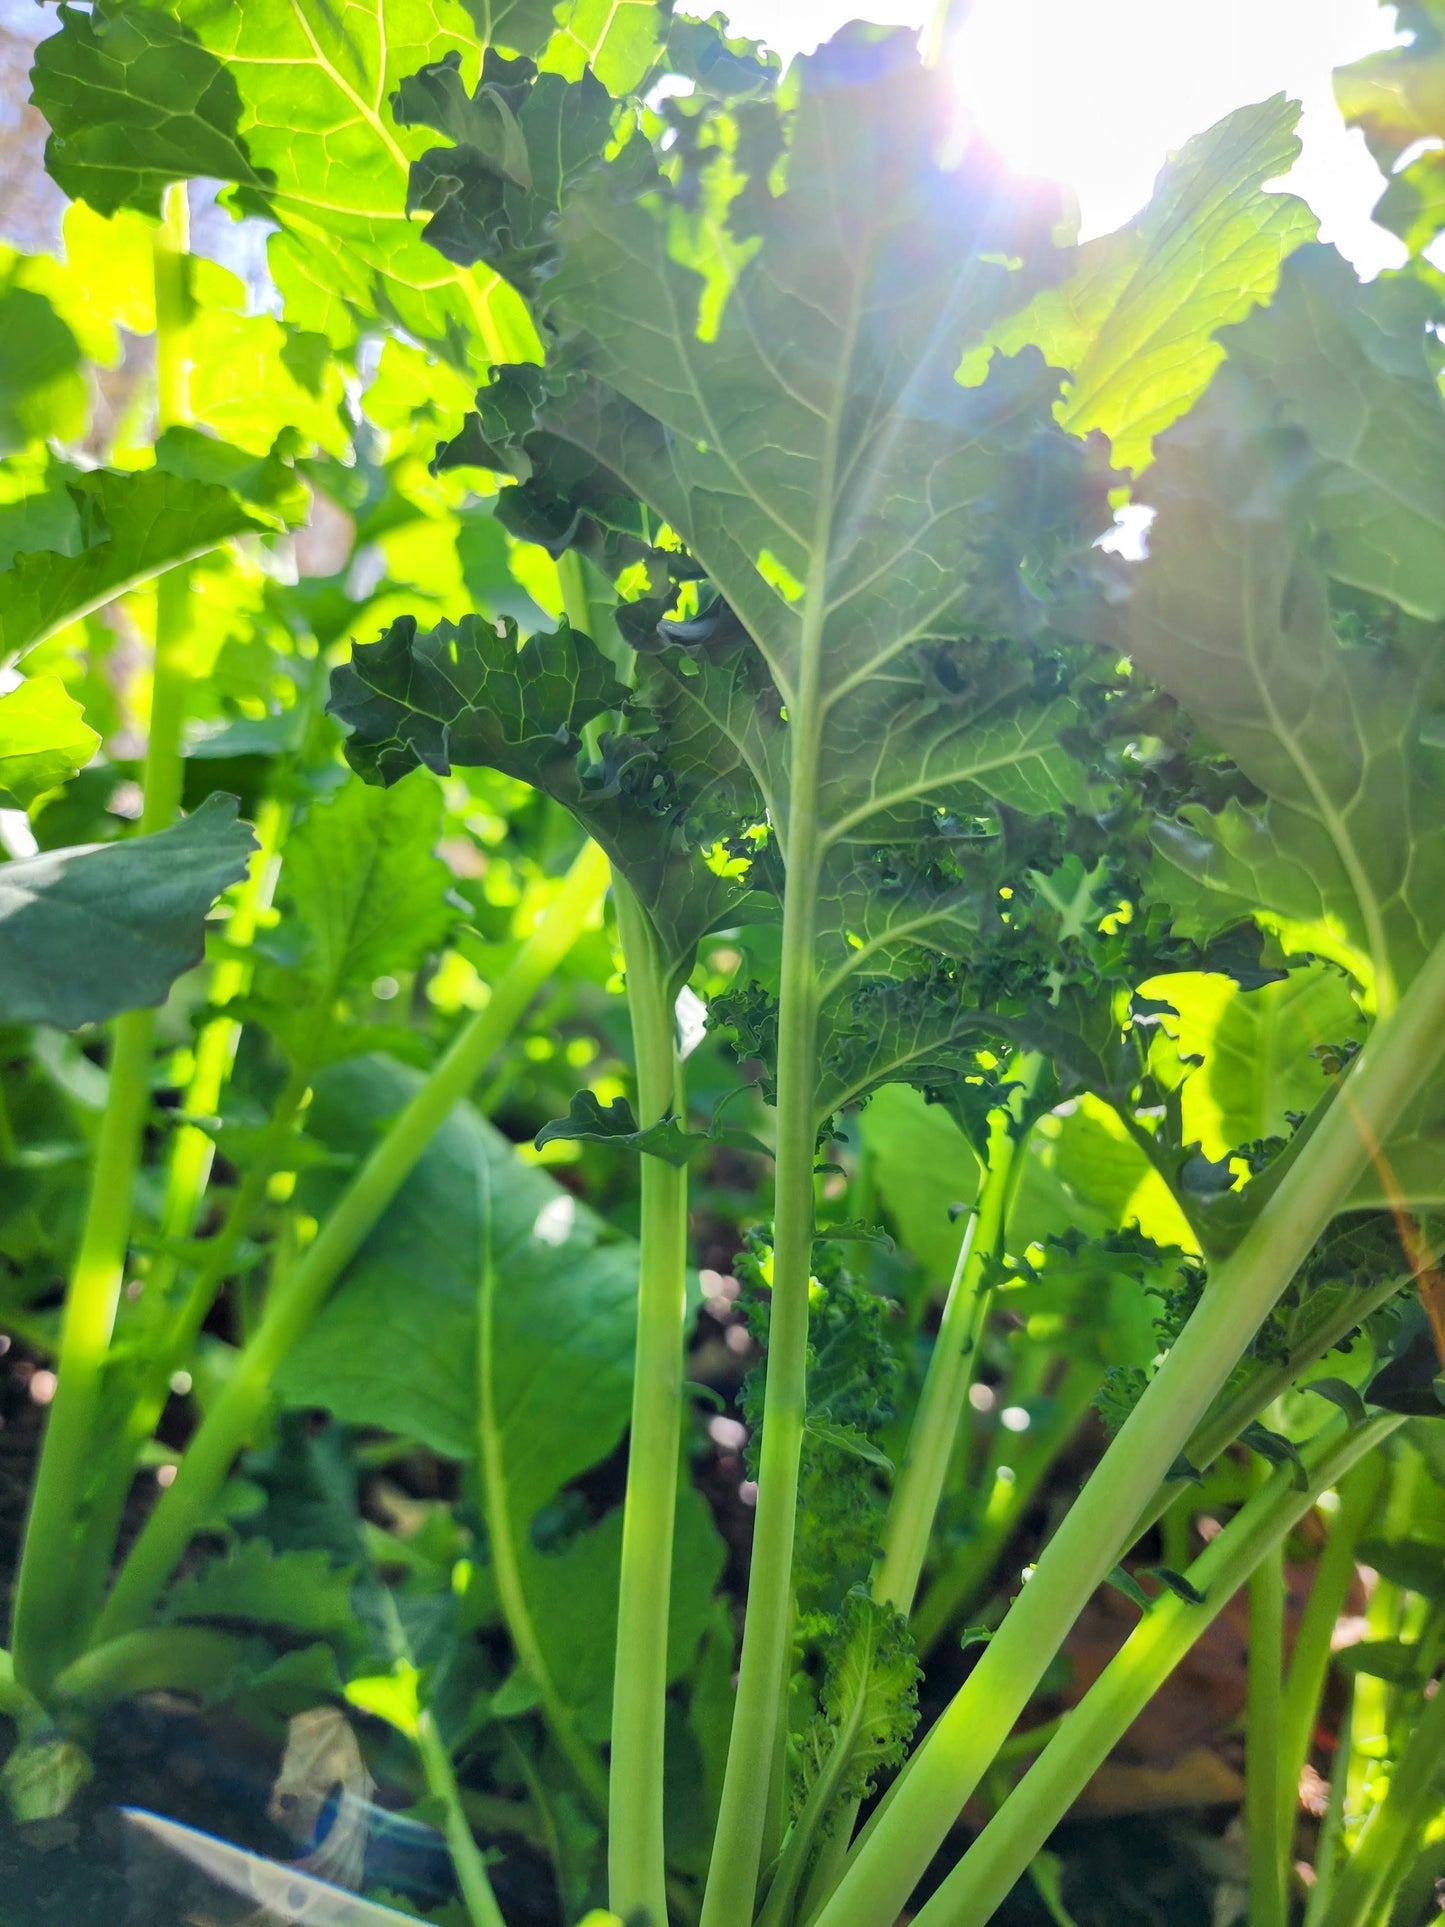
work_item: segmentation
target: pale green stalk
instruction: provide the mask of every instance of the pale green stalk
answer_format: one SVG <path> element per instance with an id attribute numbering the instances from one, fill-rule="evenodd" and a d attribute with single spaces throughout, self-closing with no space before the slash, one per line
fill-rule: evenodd
<path id="1" fill-rule="evenodd" d="M 1426 1701 L 1396 1764 L 1385 1796 L 1370 1814 L 1349 1859 L 1336 1876 L 1331 1899 L 1323 1915 L 1323 1927 L 1376 1927 L 1388 1918 L 1392 1894 L 1408 1874 L 1428 1823 L 1439 1814 L 1445 1767 L 1445 1686 L 1439 1686 Z"/>
<path id="2" fill-rule="evenodd" d="M 600 850 L 587 844 L 537 926 L 494 989 L 488 1004 L 469 1021 L 366 1159 L 329 1214 L 312 1246 L 271 1293 L 259 1326 L 238 1357 L 231 1376 L 192 1440 L 174 1482 L 163 1494 L 120 1573 L 100 1620 L 99 1637 L 112 1637 L 143 1622 L 211 1508 L 237 1453 L 249 1442 L 268 1407 L 274 1373 L 320 1309 L 344 1269 L 394 1197 L 455 1105 L 464 1099 L 495 1052 L 507 1041 L 535 996 L 580 935 L 597 908 L 606 885 L 608 865 Z"/>
<path id="3" fill-rule="evenodd" d="M 669 1610 L 685 1366 L 687 1170 L 645 1154 L 642 1158 L 638 1323 L 623 1523 L 611 1734 L 608 1855 L 610 1909 L 626 1921 L 666 1927 L 667 1911 L 663 1816 Z M 653 928 L 626 881 L 614 872 L 613 891 L 622 946 L 636 1069 L 639 1123 L 644 1126 L 685 1110 L 682 1068 L 675 1045 L 675 987 Z"/>
<path id="4" fill-rule="evenodd" d="M 1192 1565 L 1187 1577 L 1205 1599 L 1201 1606 L 1168 1592 L 1149 1608 L 1122 1649 L 1076 1707 L 1064 1717 L 1058 1731 L 946 1880 L 915 1918 L 914 1927 L 984 1927 L 1027 1870 L 1053 1830 L 1134 1720 L 1260 1561 L 1276 1548 L 1321 1495 L 1403 1421 L 1387 1414 L 1341 1436 L 1337 1427 L 1305 1453 L 1306 1483 L 1300 1490 L 1289 1467 L 1278 1468 Z"/>
<path id="5" fill-rule="evenodd" d="M 23 1683 L 41 1693 L 82 1641 L 84 1630 L 72 1601 L 80 1534 L 76 1514 L 88 1478 L 102 1381 L 120 1298 L 131 1229 L 134 1187 L 150 1103 L 150 1081 L 157 1012 L 143 1008 L 122 1014 L 115 1023 L 106 1106 L 97 1139 L 88 1204 L 66 1296 L 58 1355 L 58 1380 L 31 1502 L 18 1579 L 14 1619 L 15 1664 Z M 142 834 L 163 830 L 177 817 L 182 787 L 181 735 L 189 683 L 187 649 L 191 613 L 188 570 L 179 567 L 160 579 L 157 590 L 151 712 L 143 775 Z M 187 278 L 188 206 L 183 184 L 166 192 L 164 218 L 152 244 L 156 308 L 157 420 L 161 432 L 190 418 Z"/>
<path id="6" fill-rule="evenodd" d="M 928 1862 L 1009 1733 L 1088 1599 L 1119 1557 L 1151 1495 L 1220 1390 L 1248 1343 L 1407 1106 L 1428 1081 L 1445 1051 L 1445 945 L 1444 940 L 1433 950 L 1404 1000 L 1370 1035 L 1306 1147 L 1232 1254 L 1217 1266 L 1194 1314 L 1038 1562 L 1034 1573 L 975 1668 L 897 1784 L 893 1798 L 855 1854 L 821 1915 L 819 1927 L 891 1927 Z"/>

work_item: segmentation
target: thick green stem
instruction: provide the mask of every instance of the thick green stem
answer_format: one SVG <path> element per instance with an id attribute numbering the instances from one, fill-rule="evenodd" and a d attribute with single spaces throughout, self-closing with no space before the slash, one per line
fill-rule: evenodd
<path id="1" fill-rule="evenodd" d="M 982 1658 L 905 1771 L 885 1812 L 858 1849 L 819 1921 L 821 1927 L 889 1927 L 1023 1709 L 1086 1602 L 1115 1562 L 1156 1486 L 1202 1418 L 1248 1343 L 1405 1109 L 1431 1076 L 1445 1051 L 1445 943 L 1440 942 L 1392 1016 L 1378 1025 L 1341 1084 L 1304 1153 L 1279 1185 L 1232 1255 L 1216 1268 L 1200 1304 L 1059 1529 Z"/>
<path id="2" fill-rule="evenodd" d="M 1025 1107 L 1042 1074 L 1045 1060 L 1031 1052 L 1012 1072 L 1017 1087 L 990 1119 L 986 1175 L 965 1237 L 884 1529 L 882 1559 L 873 1581 L 873 1597 L 910 1614 L 975 1369 L 992 1294 L 991 1281 L 1003 1242 L 1016 1169 L 1026 1143 Z"/>
<path id="3" fill-rule="evenodd" d="M 247 1444 L 268 1407 L 273 1374 L 327 1299 L 333 1285 L 398 1191 L 452 1108 L 466 1096 L 493 1055 L 508 1040 L 530 1003 L 593 916 L 607 883 L 607 864 L 600 850 L 587 844 L 539 924 L 494 990 L 488 1004 L 469 1022 L 372 1151 L 334 1207 L 313 1244 L 271 1296 L 256 1333 L 241 1353 L 230 1380 L 193 1438 L 173 1485 L 163 1494 L 121 1572 L 100 1621 L 101 1636 L 113 1637 L 142 1623 L 210 1509 L 237 1453 Z"/>
<path id="4" fill-rule="evenodd" d="M 484 1856 L 477 1844 L 461 1802 L 461 1796 L 453 1764 L 430 1710 L 421 1709 L 414 1738 L 429 1792 L 442 1808 L 443 1825 L 456 1877 L 472 1927 L 505 1927 L 505 1922 L 491 1885 Z"/>
<path id="5" fill-rule="evenodd" d="M 787 1713 L 778 1685 L 786 1677 L 792 1608 L 792 1564 L 800 1457 L 805 1423 L 809 1288 L 814 1220 L 814 1191 L 817 1001 L 814 956 L 819 840 L 816 806 L 819 766 L 818 715 L 817 647 L 803 651 L 811 685 L 801 693 L 795 718 L 781 960 L 773 1277 L 757 1505 L 738 1691 L 701 1927 L 743 1927 L 752 1917 L 769 1807 L 770 1772 L 778 1723 Z M 808 604 L 822 608 L 822 583 L 810 585 Z"/>
<path id="6" fill-rule="evenodd" d="M 1155 1602 L 1117 1655 L 1076 1708 L 1065 1717 L 1058 1732 L 915 1921 L 915 1927 L 984 1927 L 1123 1734 L 1262 1558 L 1274 1550 L 1320 1495 L 1403 1421 L 1392 1415 L 1375 1419 L 1341 1438 L 1337 1428 L 1304 1455 L 1307 1471 L 1302 1490 L 1286 1467 L 1277 1470 L 1191 1566 L 1188 1577 L 1205 1598 L 1201 1606 L 1169 1593 Z"/>
<path id="7" fill-rule="evenodd" d="M 664 1927 L 667 1919 L 663 1825 L 668 1626 L 684 1382 L 687 1171 L 646 1155 L 641 1160 L 641 1229 L 638 1322 L 619 1587 L 610 1761 L 609 1898 L 610 1910 L 626 1921 Z M 682 1070 L 675 1043 L 675 988 L 656 936 L 629 886 L 614 873 L 613 888 L 622 945 L 636 1067 L 639 1121 L 644 1126 L 684 1109 Z"/>
<path id="8" fill-rule="evenodd" d="M 1440 1685 L 1427 1700 L 1396 1765 L 1386 1795 L 1370 1815 L 1349 1860 L 1336 1879 L 1331 1899 L 1323 1917 L 1323 1927 L 1373 1927 L 1387 1919 L 1394 1891 L 1408 1873 L 1428 1822 L 1439 1813 L 1441 1781 L 1445 1771 L 1445 1685 Z"/>
<path id="9" fill-rule="evenodd" d="M 116 1020 L 106 1107 L 98 1137 L 87 1208 L 65 1302 L 58 1358 L 58 1381 L 33 1494 L 20 1567 L 14 1619 L 15 1664 L 22 1683 L 40 1693 L 83 1642 L 85 1628 L 72 1600 L 80 1535 L 76 1519 L 92 1457 L 103 1375 L 120 1298 L 131 1229 L 134 1187 L 148 1112 L 156 1011 L 145 1009 L 125 1013 Z M 151 714 L 143 775 L 142 834 L 164 829 L 175 819 L 182 790 L 181 734 L 189 682 L 186 658 L 190 613 L 188 571 L 179 568 L 161 579 L 157 593 Z M 185 286 L 188 210 L 184 185 L 167 190 L 164 219 L 153 246 L 156 311 L 158 429 L 186 421 L 189 411 L 188 295 Z"/>
<path id="10" fill-rule="evenodd" d="M 1248 1927 L 1286 1927 L 1286 1817 L 1292 1830 L 1294 1803 L 1282 1799 L 1281 1716 L 1285 1593 L 1282 1549 L 1278 1543 L 1263 1555 L 1249 1580 L 1249 1641 L 1247 1674 L 1245 1826 L 1249 1889 Z"/>

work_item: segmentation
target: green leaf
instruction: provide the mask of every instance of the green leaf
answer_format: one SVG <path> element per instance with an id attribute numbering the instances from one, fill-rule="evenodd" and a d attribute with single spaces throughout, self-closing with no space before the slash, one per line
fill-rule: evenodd
<path id="1" fill-rule="evenodd" d="M 1374 211 L 1374 219 L 1401 237 L 1414 257 L 1424 253 L 1445 226 L 1445 161 L 1438 144 L 1445 131 L 1445 39 L 1437 9 L 1428 1 L 1398 7 L 1398 30 L 1411 35 L 1407 44 L 1390 47 L 1334 71 L 1335 98 L 1345 120 L 1362 131 L 1371 153 L 1388 179 L 1386 190 Z"/>
<path id="2" fill-rule="evenodd" d="M 685 1130 L 677 1117 L 671 1114 L 642 1130 L 626 1098 L 615 1098 L 604 1108 L 590 1089 L 573 1094 L 567 1116 L 545 1124 L 534 1139 L 539 1149 L 551 1141 L 581 1141 L 606 1143 L 660 1158 L 677 1167 L 684 1166 L 712 1146 L 723 1145 L 767 1156 L 772 1154 L 752 1133 L 720 1124 L 716 1119 L 704 1133 Z"/>
<path id="3" fill-rule="evenodd" d="M 1340 971 L 1324 966 L 1299 968 L 1277 981 L 1246 990 L 1224 975 L 1198 972 L 1178 973 L 1147 980 L 1139 994 L 1168 1004 L 1175 1015 L 1164 1014 L 1160 1020 L 1176 1039 L 1182 1055 L 1200 1057 L 1202 1064 L 1182 1085 L 1182 1132 L 1211 1160 L 1223 1159 L 1240 1146 L 1287 1132 L 1289 1113 L 1309 1113 L 1327 1092 L 1327 1072 L 1317 1052 L 1363 1034 L 1364 1020 Z"/>
<path id="4" fill-rule="evenodd" d="M 1414 1688 L 1419 1684 L 1422 1667 L 1422 1656 L 1418 1646 L 1396 1639 L 1369 1640 L 1343 1648 L 1333 1657 L 1347 1675 L 1365 1674 L 1395 1685 Z"/>
<path id="5" fill-rule="evenodd" d="M 1445 1601 L 1445 1545 L 1418 1539 L 1402 1540 L 1370 1539 L 1359 1545 L 1358 1561 L 1378 1572 L 1387 1582 L 1436 1602 Z"/>
<path id="6" fill-rule="evenodd" d="M 1100 429 L 1109 439 L 1116 465 L 1138 471 L 1149 463 L 1153 439 L 1199 400 L 1224 356 L 1217 332 L 1272 296 L 1284 257 L 1316 234 L 1316 218 L 1302 201 L 1264 186 L 1288 172 L 1301 151 L 1294 130 L 1300 107 L 1281 96 L 1236 111 L 1187 143 L 1162 171 L 1148 206 L 1122 229 L 1079 247 L 1066 280 L 996 327 L 965 361 L 970 371 L 986 365 L 991 350 L 1013 353 L 1032 343 L 1069 376 L 1055 414 L 1063 426 L 1081 436 Z"/>
<path id="7" fill-rule="evenodd" d="M 175 978 L 202 959 L 205 914 L 223 890 L 241 879 L 254 843 L 249 828 L 236 820 L 236 799 L 215 794 L 185 819 L 167 830 L 106 845 L 55 850 L 0 866 L 0 1019 L 8 1023 L 41 1023 L 68 1029 L 103 1021 L 121 1011 L 161 1003 Z"/>
<path id="8" fill-rule="evenodd" d="M 289 1404 L 324 1407 L 349 1424 L 380 1426 L 466 1462 L 476 1454 L 476 1301 L 486 1235 L 497 1274 L 495 1344 L 502 1449 L 514 1517 L 524 1524 L 569 1480 L 608 1454 L 624 1431 L 629 1415 L 636 1312 L 637 1252 L 631 1241 L 606 1241 L 602 1222 L 540 1169 L 524 1166 L 508 1143 L 469 1108 L 460 1106 L 440 1131 L 348 1270 L 322 1314 L 283 1365 L 278 1384 Z M 319 1077 L 308 1129 L 333 1149 L 360 1155 L 417 1085 L 416 1074 L 383 1059 L 353 1059 Z M 317 1175 L 303 1181 L 309 1209 L 320 1210 L 335 1182 Z"/>
<path id="9" fill-rule="evenodd" d="M 1128 1599 L 1143 1611 L 1147 1612 L 1153 1601 L 1132 1573 L 1117 1564 L 1106 1576 L 1105 1583 Z"/>
<path id="10" fill-rule="evenodd" d="M 543 68 L 576 82 L 589 67 L 610 93 L 621 95 L 634 89 L 643 80 L 659 50 L 660 33 L 665 24 L 655 0 L 575 0 L 562 12 L 560 29 L 552 39 L 541 61 Z"/>
<path id="11" fill-rule="evenodd" d="M 303 1001 L 370 985 L 380 976 L 408 971 L 444 942 L 459 913 L 450 897 L 452 874 L 434 852 L 443 824 L 443 802 L 437 784 L 419 778 L 388 792 L 352 780 L 328 802 L 316 804 L 286 845 L 284 902 L 298 925 L 303 947 L 298 963 Z"/>
<path id="12" fill-rule="evenodd" d="M 247 502 L 230 487 L 199 478 L 204 465 L 224 466 L 224 455 L 201 455 L 203 438 L 194 432 L 164 445 L 180 472 L 162 466 L 126 473 L 98 469 L 67 484 L 88 539 L 83 547 L 20 553 L 0 577 L 0 652 L 11 659 L 170 568 L 204 554 L 239 534 L 271 531 L 281 525 L 270 488 L 262 502 Z M 296 493 L 295 478 L 286 469 L 282 498 L 290 512 L 305 505 Z M 249 468 L 269 482 L 278 472 L 252 463 Z M 241 477 L 235 468 L 227 481 Z"/>
<path id="13" fill-rule="evenodd" d="M 109 216 L 126 206 L 159 218 L 164 190 L 173 180 L 195 174 L 262 187 L 268 178 L 254 169 L 239 131 L 243 105 L 234 80 L 183 21 L 159 6 L 98 7 L 93 13 L 65 5 L 57 9 L 62 30 L 37 48 L 32 100 L 54 129 L 47 147 L 46 168 L 67 193 Z"/>
<path id="14" fill-rule="evenodd" d="M 1158 510 L 1147 561 L 1128 577 L 1127 646 L 1240 768 L 1263 800 L 1210 813 L 1192 804 L 1158 831 L 1162 861 L 1192 879 L 1198 891 L 1192 929 L 1205 933 L 1256 911 L 1301 927 L 1292 941 L 1346 961 L 1384 1003 L 1408 983 L 1439 931 L 1445 896 L 1445 821 L 1431 720 L 1445 707 L 1437 629 L 1419 612 L 1445 607 L 1438 489 L 1445 485 L 1445 412 L 1425 359 L 1422 301 L 1407 283 L 1356 285 L 1329 251 L 1307 248 L 1285 265 L 1278 302 L 1229 333 L 1229 360 L 1200 406 L 1161 440 L 1148 488 Z M 1326 393 L 1306 394 L 1294 373 L 1313 364 Z M 1340 502 L 1348 505 L 1347 538 L 1338 544 Z"/>
<path id="15" fill-rule="evenodd" d="M 352 765 L 371 781 L 391 782 L 420 763 L 443 774 L 455 766 L 489 766 L 540 788 L 568 807 L 627 877 L 681 969 L 686 966 L 698 938 L 737 905 L 747 888 L 744 862 L 706 864 L 686 830 L 699 790 L 717 780 L 710 765 L 673 770 L 665 736 L 600 738 L 601 762 L 582 761 L 583 730 L 629 701 L 629 692 L 591 640 L 565 623 L 554 633 L 533 634 L 519 649 L 515 624 L 471 615 L 420 634 L 413 618 L 401 617 L 374 644 L 360 645 L 333 678 L 330 710 L 352 732 L 345 747 Z"/>
<path id="16" fill-rule="evenodd" d="M 1206 1595 L 1195 1586 L 1183 1575 L 1165 1566 L 1158 1565 L 1142 1569 L 1145 1575 L 1157 1579 L 1164 1588 L 1189 1605 L 1202 1606 L 1206 1603 Z"/>
<path id="17" fill-rule="evenodd" d="M 139 7 L 110 0 L 90 14 L 63 7 L 60 31 L 37 51 L 36 101 L 54 129 L 47 162 L 62 184 L 106 212 L 127 205 L 155 211 L 161 184 L 179 178 L 211 178 L 230 184 L 237 207 L 277 221 L 269 259 L 291 323 L 347 349 L 379 315 L 463 364 L 535 353 L 533 332 L 519 303 L 492 278 L 442 263 L 425 245 L 406 208 L 408 168 L 425 144 L 392 117 L 389 100 L 403 77 L 453 51 L 473 76 L 478 60 L 474 31 L 459 0 L 365 0 L 338 13 L 320 0 L 260 0 L 240 10 L 216 8 L 205 0 Z"/>
<path id="18" fill-rule="evenodd" d="M 201 1620 L 240 1621 L 249 1625 L 276 1626 L 311 1634 L 355 1634 L 356 1614 L 351 1598 L 355 1569 L 337 1565 L 326 1551 L 276 1551 L 261 1538 L 243 1541 L 184 1576 L 165 1597 L 165 1615 L 171 1621 Z"/>
<path id="19" fill-rule="evenodd" d="M 1335 1377 L 1311 1378 L 1299 1388 L 1325 1398 L 1336 1405 L 1344 1414 L 1351 1425 L 1363 1424 L 1367 1417 L 1365 1402 L 1357 1388 L 1346 1381 Z"/>
<path id="20" fill-rule="evenodd" d="M 870 1793 L 879 1772 L 901 1762 L 918 1717 L 917 1690 L 920 1672 L 904 1616 L 858 1589 L 848 1595 L 838 1628 L 825 1650 L 820 1712 L 801 1742 L 801 1768 L 795 1790 L 799 1805 L 805 1798 L 825 1761 L 835 1779 L 830 1789 L 831 1814 Z"/>
<path id="21" fill-rule="evenodd" d="M 0 294 L 0 454 L 52 437 L 68 441 L 80 431 L 85 418 L 85 397 L 79 345 L 70 329 L 43 295 L 22 287 L 7 286 Z"/>
<path id="22" fill-rule="evenodd" d="M 616 1649 L 616 1607 L 623 1524 L 622 1508 L 613 1508 L 599 1524 L 575 1537 L 561 1552 L 543 1553 L 523 1541 L 521 1561 L 523 1586 L 549 1672 L 562 1686 L 588 1738 L 604 1744 L 609 1734 Z M 688 1671 L 708 1621 L 726 1553 L 705 1502 L 695 1488 L 683 1483 L 678 1495 L 668 1627 L 668 1678 L 674 1682 Z"/>
<path id="23" fill-rule="evenodd" d="M 31 678 L 0 698 L 0 803 L 26 810 L 37 798 L 66 781 L 91 758 L 100 743 L 99 735 L 84 722 L 82 709 L 56 676 L 44 675 Z"/>

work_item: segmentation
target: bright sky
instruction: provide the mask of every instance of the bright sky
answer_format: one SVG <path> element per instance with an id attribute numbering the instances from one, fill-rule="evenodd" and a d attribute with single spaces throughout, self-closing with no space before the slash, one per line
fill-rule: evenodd
<path id="1" fill-rule="evenodd" d="M 1322 232 L 1367 275 L 1403 260 L 1401 244 L 1369 219 L 1383 183 L 1358 134 L 1345 129 L 1332 100 L 1331 69 L 1395 41 L 1393 9 L 1367 0 L 1149 0 L 977 0 L 947 56 L 958 81 L 961 109 L 1018 170 L 1066 181 L 1078 194 L 1085 236 L 1117 228 L 1144 203 L 1167 153 L 1235 107 L 1283 91 L 1303 102 L 1303 155 L 1288 181 L 1321 218 Z M 734 31 L 765 40 L 786 57 L 810 48 L 852 16 L 917 26 L 932 8 L 919 0 L 734 0 L 727 9 Z"/>

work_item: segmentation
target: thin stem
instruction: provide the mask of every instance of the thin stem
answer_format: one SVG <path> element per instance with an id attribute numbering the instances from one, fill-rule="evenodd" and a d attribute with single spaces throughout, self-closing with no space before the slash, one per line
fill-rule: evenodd
<path id="1" fill-rule="evenodd" d="M 1427 1823 L 1439 1812 L 1439 1788 L 1445 1768 L 1445 1686 L 1435 1686 L 1397 1761 L 1386 1795 L 1369 1816 L 1350 1859 L 1338 1875 L 1329 1905 L 1323 1916 L 1323 1927 L 1371 1927 L 1387 1918 L 1394 1890 L 1408 1873 Z"/>
<path id="2" fill-rule="evenodd" d="M 1281 1719 L 1284 1625 L 1284 1575 L 1282 1549 L 1278 1543 L 1263 1555 L 1249 1580 L 1249 1637 L 1247 1671 L 1245 1832 L 1249 1890 L 1248 1927 L 1287 1927 L 1285 1872 L 1287 1853 L 1286 1816 L 1292 1832 L 1294 1800 L 1286 1806 L 1282 1798 Z"/>
<path id="3" fill-rule="evenodd" d="M 1332 1637 L 1354 1577 L 1356 1548 L 1373 1521 L 1387 1478 L 1388 1466 L 1384 1456 L 1372 1456 L 1358 1465 L 1341 1485 L 1338 1510 L 1330 1524 L 1327 1539 L 1317 1560 L 1308 1597 L 1295 1642 L 1286 1682 L 1280 1721 L 1280 1797 L 1293 1811 L 1303 1770 L 1306 1763 L 1332 1653 Z"/>
<path id="4" fill-rule="evenodd" d="M 99 1133 L 84 1224 L 67 1291 L 58 1356 L 58 1379 L 32 1498 L 18 1578 L 14 1622 L 15 1665 L 21 1681 L 39 1694 L 83 1642 L 85 1627 L 72 1602 L 80 1535 L 76 1520 L 91 1460 L 104 1371 L 119 1304 L 132 1222 L 133 1194 L 150 1102 L 150 1076 L 157 1012 L 144 1009 L 124 1013 L 116 1020 L 106 1105 Z M 186 659 L 191 609 L 187 571 L 181 569 L 162 577 L 157 594 L 151 715 L 143 773 L 142 834 L 164 829 L 176 817 L 182 789 L 181 735 L 189 682 Z M 167 189 L 164 218 L 153 245 L 156 310 L 158 426 L 162 430 L 185 420 L 189 413 L 188 300 L 185 282 L 189 211 L 184 184 Z"/>
<path id="5" fill-rule="evenodd" d="M 821 1927 L 889 1927 L 1018 1717 L 1090 1596 L 1115 1562 L 1152 1493 L 1233 1369 L 1245 1347 L 1410 1101 L 1425 1086 L 1445 1050 L 1445 945 L 1440 941 L 1392 1016 L 1379 1024 L 1344 1077 L 1311 1139 L 1229 1258 L 1217 1266 L 1195 1312 L 1036 1565 L 1035 1572 L 978 1663 L 894 1788 L 894 1797 L 858 1850 L 819 1920 Z"/>
<path id="6" fill-rule="evenodd" d="M 485 1857 L 477 1843 L 464 1810 L 453 1764 L 429 1708 L 422 1708 L 417 1719 L 415 1742 L 430 1795 L 442 1806 L 443 1826 L 462 1897 L 473 1927 L 506 1927 L 488 1875 Z"/>
<path id="7" fill-rule="evenodd" d="M 687 1172 L 651 1155 L 641 1160 L 641 1216 L 638 1321 L 619 1586 L 610 1761 L 609 1906 L 622 1919 L 667 1927 L 663 1817 L 668 1628 L 684 1384 Z M 614 872 L 613 890 L 621 938 L 636 1067 L 639 1122 L 644 1126 L 684 1109 L 682 1068 L 675 1045 L 674 987 L 655 932 L 629 886 Z"/>
<path id="8" fill-rule="evenodd" d="M 975 1369 L 992 1296 L 992 1277 L 1002 1248 L 1016 1168 L 1028 1138 L 1023 1114 L 1044 1069 L 1044 1059 L 1034 1052 L 1023 1057 L 1012 1074 L 1016 1087 L 990 1118 L 986 1175 L 965 1236 L 885 1525 L 881 1562 L 873 1580 L 873 1597 L 910 1614 Z"/>
<path id="9" fill-rule="evenodd" d="M 1187 1577 L 1205 1599 L 1199 1606 L 1171 1593 L 1156 1599 L 1118 1654 L 1062 1724 L 1041 1755 L 915 1920 L 915 1927 L 984 1927 L 1123 1734 L 1262 1558 L 1279 1545 L 1317 1498 L 1403 1421 L 1388 1414 L 1342 1436 L 1335 1427 L 1304 1454 L 1307 1469 L 1304 1489 L 1297 1488 L 1289 1468 L 1278 1468 L 1192 1565 Z"/>
<path id="10" fill-rule="evenodd" d="M 356 1173 L 302 1259 L 270 1297 L 256 1333 L 240 1354 L 230 1379 L 190 1443 L 175 1481 L 163 1494 L 120 1574 L 100 1622 L 104 1636 L 111 1637 L 142 1623 L 210 1509 L 236 1455 L 249 1440 L 268 1407 L 274 1373 L 325 1302 L 335 1282 L 394 1197 L 455 1105 L 464 1099 L 495 1052 L 507 1041 L 535 996 L 596 912 L 607 881 L 606 858 L 591 842 L 584 847 L 538 925 L 499 982 L 486 1006 L 470 1020 Z"/>

